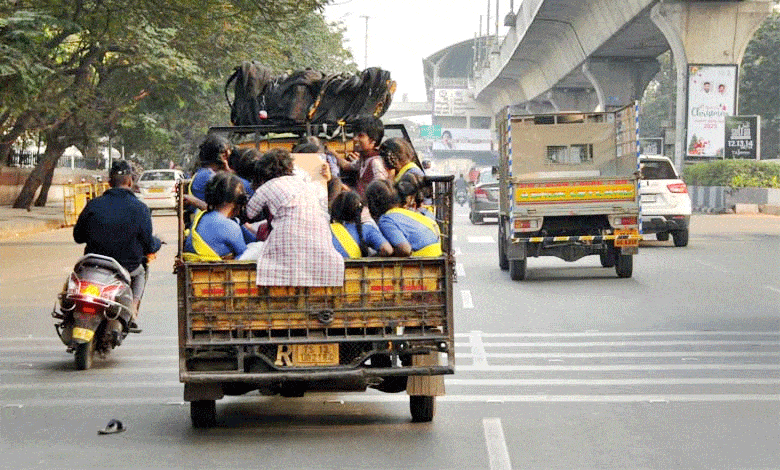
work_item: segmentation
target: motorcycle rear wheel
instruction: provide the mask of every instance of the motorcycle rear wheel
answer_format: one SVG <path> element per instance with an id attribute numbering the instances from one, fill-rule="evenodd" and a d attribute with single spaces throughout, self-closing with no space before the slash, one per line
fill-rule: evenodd
<path id="1" fill-rule="evenodd" d="M 91 368 L 95 350 L 95 341 L 94 338 L 92 340 L 86 343 L 81 343 L 76 346 L 74 353 L 75 359 L 75 363 L 77 370 L 87 370 Z"/>

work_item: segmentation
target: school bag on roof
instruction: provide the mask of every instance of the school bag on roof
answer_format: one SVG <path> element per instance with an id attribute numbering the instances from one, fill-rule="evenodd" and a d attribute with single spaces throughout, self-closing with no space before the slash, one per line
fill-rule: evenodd
<path id="1" fill-rule="evenodd" d="M 231 111 L 231 122 L 235 125 L 251 125 L 264 124 L 279 125 L 295 123 L 331 124 L 336 125 L 341 122 L 351 123 L 360 115 L 382 116 L 390 106 L 395 87 L 389 72 L 378 68 L 369 68 L 358 74 L 336 74 L 325 76 L 320 72 L 308 69 L 273 78 L 267 69 L 253 60 L 237 67 L 225 85 L 225 96 Z M 232 83 L 234 91 L 232 103 L 227 93 Z"/>

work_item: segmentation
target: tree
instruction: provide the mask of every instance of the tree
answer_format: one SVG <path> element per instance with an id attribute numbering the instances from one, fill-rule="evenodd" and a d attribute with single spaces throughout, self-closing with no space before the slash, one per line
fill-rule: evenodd
<path id="1" fill-rule="evenodd" d="M 776 11 L 762 23 L 747 47 L 740 71 L 740 84 L 739 113 L 746 115 L 761 115 L 762 134 L 761 141 L 762 158 L 780 158 L 780 72 L 780 16 L 780 12 Z"/>
<path id="2" fill-rule="evenodd" d="M 0 6 L 0 73 L 0 158 L 5 159 L 14 141 L 26 133 L 39 130 L 45 137 L 48 150 L 31 174 L 13 207 L 29 207 L 37 189 L 51 179 L 51 173 L 66 145 L 78 141 L 90 141 L 119 127 L 128 115 L 153 93 L 183 107 L 194 103 L 187 97 L 201 98 L 214 91 L 212 74 L 219 69 L 212 64 L 213 57 L 227 57 L 221 49 L 237 40 L 251 24 L 284 26 L 321 8 L 327 0 L 280 0 L 260 3 L 253 0 L 178 0 L 166 2 L 141 2 L 129 0 L 105 0 L 98 2 L 59 0 L 17 0 Z M 44 187 L 36 204 L 44 205 L 48 188 Z M 214 55 L 203 54 L 209 45 Z"/>

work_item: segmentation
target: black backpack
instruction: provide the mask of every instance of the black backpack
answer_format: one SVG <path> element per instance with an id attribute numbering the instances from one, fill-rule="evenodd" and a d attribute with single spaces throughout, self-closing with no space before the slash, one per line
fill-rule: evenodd
<path id="1" fill-rule="evenodd" d="M 235 125 L 249 125 L 266 124 L 277 125 L 311 123 L 337 125 L 342 122 L 350 123 L 360 116 L 369 115 L 381 117 L 390 105 L 395 88 L 395 82 L 391 80 L 389 72 L 378 68 L 369 68 L 358 74 L 338 74 L 325 76 L 320 72 L 308 69 L 273 78 L 268 68 L 252 60 L 237 67 L 225 84 L 225 96 L 231 111 L 231 122 Z M 230 101 L 228 94 L 230 84 L 234 84 L 234 100 Z M 261 118 L 263 110 L 265 115 Z"/>
<path id="2" fill-rule="evenodd" d="M 226 82 L 224 91 L 226 99 L 231 111 L 230 119 L 233 125 L 255 125 L 260 123 L 260 111 L 266 109 L 266 94 L 273 81 L 271 71 L 256 61 L 245 62 L 240 66 L 236 67 L 233 73 Z M 232 104 L 228 95 L 228 89 L 234 80 L 234 98 Z"/>

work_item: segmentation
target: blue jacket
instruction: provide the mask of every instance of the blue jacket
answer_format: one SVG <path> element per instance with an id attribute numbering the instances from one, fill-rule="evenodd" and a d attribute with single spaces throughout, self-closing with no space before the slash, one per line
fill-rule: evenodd
<path id="1" fill-rule="evenodd" d="M 147 254 L 158 252 L 161 243 L 152 233 L 152 222 L 149 208 L 135 196 L 128 188 L 111 188 L 101 196 L 88 202 L 86 206 L 79 216 L 73 231 L 73 236 L 76 243 L 86 243 L 84 254 L 93 253 L 112 257 L 130 272 L 134 271 L 141 263 L 143 257 Z"/>

